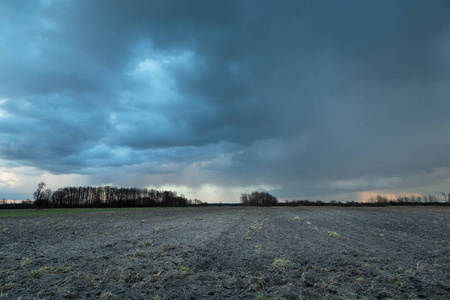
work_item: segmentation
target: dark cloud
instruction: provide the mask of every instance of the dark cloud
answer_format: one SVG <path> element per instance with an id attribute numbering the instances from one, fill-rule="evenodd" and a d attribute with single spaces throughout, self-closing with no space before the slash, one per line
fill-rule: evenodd
<path id="1" fill-rule="evenodd" d="M 228 186 L 277 186 L 279 195 L 320 195 L 372 189 L 396 187 L 399 183 L 388 178 L 406 178 L 401 183 L 407 185 L 411 178 L 450 166 L 448 131 L 450 60 L 450 4 L 446 1 L 174 1 L 49 1 L 18 4 L 14 1 L 5 1 L 0 7 L 0 158 L 60 174 L 79 173 L 101 176 L 110 168 L 132 168 L 130 172 L 149 174 L 180 174 L 176 184 L 195 184 L 183 176 L 195 166 L 197 172 L 208 174 L 204 183 Z M 167 168 L 171 163 L 179 168 Z"/>

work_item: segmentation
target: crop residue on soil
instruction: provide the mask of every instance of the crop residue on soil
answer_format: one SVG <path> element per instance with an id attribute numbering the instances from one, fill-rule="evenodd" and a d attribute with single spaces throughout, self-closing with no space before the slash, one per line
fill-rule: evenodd
<path id="1" fill-rule="evenodd" d="M 358 299 L 410 298 L 445 299 L 450 296 L 450 207 L 391 207 L 369 208 L 307 207 L 258 208 L 240 207 L 204 207 L 198 208 L 92 213 L 69 215 L 1 218 L 0 223 L 0 299 L 25 298 L 51 299 L 55 298 L 152 299 Z"/>

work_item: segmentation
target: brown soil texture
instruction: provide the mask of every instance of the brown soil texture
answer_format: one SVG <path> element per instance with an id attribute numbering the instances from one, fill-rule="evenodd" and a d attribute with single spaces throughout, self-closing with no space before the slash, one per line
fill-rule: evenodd
<path id="1" fill-rule="evenodd" d="M 415 207 L 348 208 L 344 207 L 281 207 L 263 208 L 241 207 L 211 207 L 87 213 L 68 215 L 1 218 L 0 223 L 0 299 L 281 299 L 450 299 L 450 207 Z"/>

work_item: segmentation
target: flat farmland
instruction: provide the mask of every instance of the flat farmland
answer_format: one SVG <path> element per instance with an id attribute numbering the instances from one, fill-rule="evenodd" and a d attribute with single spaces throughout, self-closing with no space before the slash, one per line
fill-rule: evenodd
<path id="1" fill-rule="evenodd" d="M 71 214 L 0 218 L 0 299 L 218 299 L 450 299 L 450 206 L 407 206 L 401 207 L 350 208 L 342 207 L 277 207 L 265 208 L 243 207 L 210 207 L 98 212 Z"/>

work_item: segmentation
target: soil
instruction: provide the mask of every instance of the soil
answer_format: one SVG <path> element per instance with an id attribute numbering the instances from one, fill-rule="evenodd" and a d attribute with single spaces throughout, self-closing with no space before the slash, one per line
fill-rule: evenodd
<path id="1" fill-rule="evenodd" d="M 207 207 L 88 213 L 68 215 L 1 218 L 0 223 L 0 299 L 289 299 L 450 299 L 450 207 L 418 207 L 384 207 L 362 208 L 328 207 L 281 207 L 265 208 L 243 207 Z"/>

